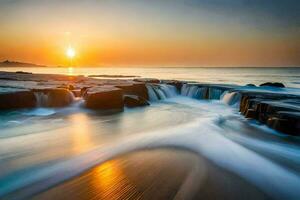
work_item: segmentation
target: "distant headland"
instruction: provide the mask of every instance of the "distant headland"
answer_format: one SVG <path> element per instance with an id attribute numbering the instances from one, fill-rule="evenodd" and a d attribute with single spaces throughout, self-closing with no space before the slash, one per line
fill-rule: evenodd
<path id="1" fill-rule="evenodd" d="M 35 64 L 31 63 L 27 63 L 23 62 L 13 61 L 6 60 L 2 62 L 0 62 L 0 67 L 47 67 L 49 66 Z"/>

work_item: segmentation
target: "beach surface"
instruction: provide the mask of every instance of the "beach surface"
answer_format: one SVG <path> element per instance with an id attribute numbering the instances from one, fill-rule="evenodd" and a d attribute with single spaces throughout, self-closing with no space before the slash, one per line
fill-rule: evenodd
<path id="1" fill-rule="evenodd" d="M 157 149 L 155 150 L 145 150 L 127 154 L 108 161 L 101 164 L 75 178 L 41 193 L 36 195 L 34 199 L 105 199 L 265 199 L 268 197 L 256 188 L 242 179 L 220 168 L 203 158 L 193 153 L 187 151 L 170 149 Z"/>

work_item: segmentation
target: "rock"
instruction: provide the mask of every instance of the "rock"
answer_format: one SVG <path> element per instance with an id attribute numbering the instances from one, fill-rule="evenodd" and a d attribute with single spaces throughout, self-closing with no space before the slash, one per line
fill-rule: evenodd
<path id="1" fill-rule="evenodd" d="M 34 92 L 36 99 L 36 104 L 37 106 L 46 107 L 61 107 L 66 106 L 72 103 L 74 99 L 74 97 L 73 93 L 66 89 L 59 88 L 56 88 L 52 89 L 33 89 L 32 91 Z"/>
<path id="2" fill-rule="evenodd" d="M 124 95 L 124 103 L 126 107 L 135 107 L 146 106 L 150 105 L 148 101 L 146 99 L 139 96 L 133 95 Z"/>
<path id="3" fill-rule="evenodd" d="M 74 86 L 70 84 L 71 85 L 65 84 L 61 85 L 57 87 L 60 88 L 71 90 L 74 90 L 76 88 Z"/>
<path id="4" fill-rule="evenodd" d="M 256 119 L 260 122 L 269 126 L 269 127 L 286 134 L 295 135 L 300 135 L 300 100 L 299 96 L 292 95 L 290 94 L 266 92 L 248 91 L 249 92 L 242 91 L 242 98 L 240 104 L 240 112 L 248 118 Z"/>
<path id="5" fill-rule="evenodd" d="M 0 108 L 1 110 L 5 109 L 9 109 L 26 108 L 35 107 L 36 103 L 36 99 L 33 92 L 29 90 L 20 90 L 16 91 L 12 91 L 8 92 L 0 93 Z"/>
<path id="6" fill-rule="evenodd" d="M 81 89 L 73 89 L 75 90 L 71 90 L 71 91 L 75 97 L 81 97 L 82 95 Z"/>
<path id="7" fill-rule="evenodd" d="M 69 90 L 74 90 L 76 88 L 74 86 L 70 84 L 68 87 Z"/>
<path id="8" fill-rule="evenodd" d="M 163 83 L 175 86 L 178 91 L 181 91 L 182 85 L 185 84 L 181 81 L 173 80 L 162 80 L 164 81 L 160 81 Z"/>
<path id="9" fill-rule="evenodd" d="M 148 91 L 146 87 L 145 83 L 139 82 L 132 82 L 134 83 L 129 83 L 125 84 L 115 85 L 115 87 L 122 89 L 124 94 L 131 95 L 136 95 L 148 100 L 149 99 L 148 95 Z"/>
<path id="10" fill-rule="evenodd" d="M 254 109 L 248 109 L 245 114 L 245 116 L 246 118 L 255 119 L 257 118 L 257 114 Z"/>
<path id="11" fill-rule="evenodd" d="M 133 80 L 137 82 L 152 83 L 156 83 L 156 84 L 160 83 L 160 80 L 159 79 L 147 78 L 137 78 L 139 79 L 135 79 Z"/>
<path id="12" fill-rule="evenodd" d="M 278 112 L 276 116 L 272 117 L 269 118 L 267 124 L 270 127 L 283 133 L 300 136 L 300 112 L 295 112 L 281 111 L 279 112 Z"/>
<path id="13" fill-rule="evenodd" d="M 86 94 L 88 89 L 92 87 L 82 87 L 80 91 L 82 97 L 85 97 Z"/>
<path id="14" fill-rule="evenodd" d="M 277 82 L 271 83 L 272 82 L 267 82 L 265 83 L 264 83 L 260 85 L 261 87 L 265 86 L 276 87 L 280 88 L 284 88 L 286 86 L 282 83 Z"/>
<path id="15" fill-rule="evenodd" d="M 122 110 L 124 106 L 123 99 L 123 93 L 122 89 L 110 86 L 111 87 L 100 87 L 88 88 L 84 97 L 85 101 L 85 105 L 87 108 L 94 109 L 105 109 L 103 110 L 113 109 Z"/>
<path id="16" fill-rule="evenodd" d="M 244 86 L 252 87 L 256 87 L 256 85 L 254 84 L 247 84 Z"/>
<path id="17" fill-rule="evenodd" d="M 32 72 L 28 72 L 20 71 L 16 71 L 17 74 L 34 74 Z"/>

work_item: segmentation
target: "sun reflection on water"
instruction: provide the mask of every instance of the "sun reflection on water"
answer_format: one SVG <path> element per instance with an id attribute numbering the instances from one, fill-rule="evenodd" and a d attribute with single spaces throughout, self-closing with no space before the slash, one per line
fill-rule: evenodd
<path id="1" fill-rule="evenodd" d="M 130 181 L 122 169 L 121 164 L 116 160 L 111 160 L 93 169 L 93 177 L 91 183 L 92 186 L 99 196 L 99 199 L 108 199 L 112 200 L 119 199 L 124 199 L 121 197 L 128 197 L 132 195 L 135 196 L 138 192 L 136 188 L 134 186 Z"/>
<path id="2" fill-rule="evenodd" d="M 86 151 L 92 147 L 94 145 L 93 144 L 91 136 L 91 132 L 89 131 L 89 127 L 90 128 L 88 124 L 89 118 L 85 114 L 79 113 L 80 114 L 75 114 L 70 117 L 71 122 L 71 130 L 73 131 L 72 136 L 73 149 L 74 153 L 80 153 Z"/>
<path id="3" fill-rule="evenodd" d="M 72 76 L 73 74 L 74 76 L 74 71 L 73 67 L 68 67 L 68 75 Z"/>

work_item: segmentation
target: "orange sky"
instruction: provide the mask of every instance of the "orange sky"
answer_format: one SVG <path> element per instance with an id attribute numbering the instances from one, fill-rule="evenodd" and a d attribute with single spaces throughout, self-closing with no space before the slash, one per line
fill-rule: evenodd
<path id="1" fill-rule="evenodd" d="M 74 62 L 76 66 L 130 66 L 135 65 L 148 66 L 300 66 L 300 54 L 299 27 L 286 19 L 278 19 L 272 12 L 278 11 L 274 8 L 268 12 L 260 12 L 257 7 L 254 13 L 239 5 L 240 13 L 233 14 L 228 11 L 226 5 L 220 5 L 216 8 L 210 5 L 202 4 L 196 6 L 183 4 L 176 0 L 162 2 L 154 0 L 151 4 L 147 1 L 85 1 L 87 2 L 65 0 L 48 2 L 43 0 L 30 0 L 26 1 L 0 2 L 0 21 L 2 25 L 0 32 L 0 60 L 14 60 L 39 64 L 67 66 L 69 61 L 65 54 L 67 47 L 72 46 L 76 51 Z"/>

